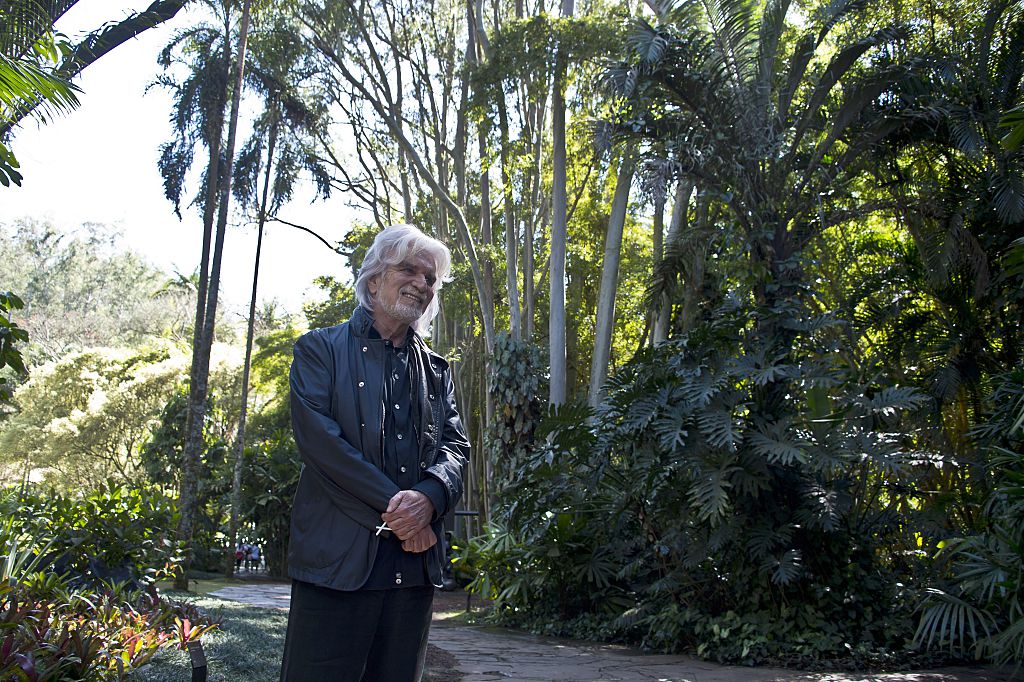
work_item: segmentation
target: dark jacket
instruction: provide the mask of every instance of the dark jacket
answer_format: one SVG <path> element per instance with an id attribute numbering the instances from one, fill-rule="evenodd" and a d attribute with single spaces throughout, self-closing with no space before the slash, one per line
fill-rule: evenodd
<path id="1" fill-rule="evenodd" d="M 400 488 L 383 473 L 383 437 L 384 339 L 369 337 L 373 318 L 359 307 L 348 322 L 333 327 L 309 331 L 296 341 L 290 376 L 292 425 L 303 466 L 292 510 L 288 566 L 292 578 L 340 590 L 356 590 L 368 579 L 379 541 L 375 530 L 391 498 Z M 413 414 L 420 454 L 420 481 L 413 487 L 432 498 L 436 512 L 432 526 L 439 542 L 424 554 L 429 575 L 434 585 L 440 585 L 443 556 L 443 516 L 455 508 L 463 492 L 462 469 L 470 447 L 454 401 L 454 387 L 448 362 L 428 348 L 419 335 L 411 334 L 409 364 Z"/>

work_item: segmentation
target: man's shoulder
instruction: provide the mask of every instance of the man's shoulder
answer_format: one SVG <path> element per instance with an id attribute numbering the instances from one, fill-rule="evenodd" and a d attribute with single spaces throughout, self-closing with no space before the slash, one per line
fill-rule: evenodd
<path id="1" fill-rule="evenodd" d="M 325 327 L 311 329 L 300 335 L 296 343 L 303 344 L 314 343 L 318 341 L 332 341 L 344 335 L 350 322 L 347 321 L 339 324 Z"/>

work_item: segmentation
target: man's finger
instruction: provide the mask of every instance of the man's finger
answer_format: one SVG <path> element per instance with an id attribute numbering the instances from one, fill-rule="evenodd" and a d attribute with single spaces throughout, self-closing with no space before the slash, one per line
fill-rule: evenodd
<path id="1" fill-rule="evenodd" d="M 403 490 L 395 494 L 389 501 L 388 506 L 385 513 L 393 513 L 400 505 L 404 496 L 405 491 Z"/>

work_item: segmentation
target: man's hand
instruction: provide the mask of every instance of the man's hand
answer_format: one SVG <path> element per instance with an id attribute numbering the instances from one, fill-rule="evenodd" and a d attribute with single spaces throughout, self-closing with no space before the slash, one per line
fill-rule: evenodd
<path id="1" fill-rule="evenodd" d="M 437 538 L 432 528 L 428 525 L 412 537 L 401 544 L 404 551 L 415 553 L 420 553 L 429 549 L 437 543 Z"/>
<path id="2" fill-rule="evenodd" d="M 391 499 L 385 512 L 382 517 L 392 532 L 402 541 L 408 540 L 428 526 L 433 517 L 435 510 L 432 502 L 426 495 L 418 491 L 410 490 L 402 490 L 395 494 Z"/>

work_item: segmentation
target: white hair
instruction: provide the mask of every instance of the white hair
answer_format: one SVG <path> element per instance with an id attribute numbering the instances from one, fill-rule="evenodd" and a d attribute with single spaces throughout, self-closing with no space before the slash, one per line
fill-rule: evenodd
<path id="1" fill-rule="evenodd" d="M 419 333 L 424 333 L 439 310 L 439 301 L 437 294 L 445 281 L 450 281 L 451 253 L 445 244 L 423 232 L 412 224 L 398 224 L 387 227 L 378 233 L 365 256 L 355 283 L 355 294 L 360 305 L 368 311 L 373 311 L 373 298 L 369 290 L 369 283 L 371 279 L 384 273 L 389 267 L 400 264 L 410 257 L 423 253 L 427 254 L 434 261 L 436 280 L 432 287 L 435 295 L 420 318 L 412 326 Z"/>

